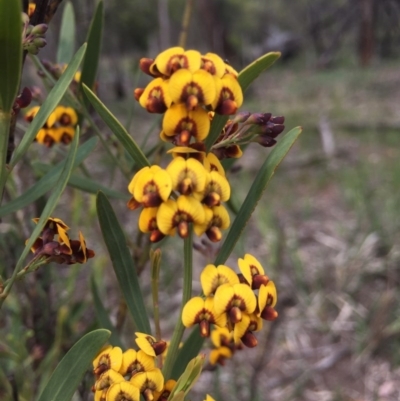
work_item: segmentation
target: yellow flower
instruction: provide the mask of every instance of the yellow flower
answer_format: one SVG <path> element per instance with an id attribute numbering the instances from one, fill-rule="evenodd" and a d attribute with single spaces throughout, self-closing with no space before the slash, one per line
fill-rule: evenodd
<path id="1" fill-rule="evenodd" d="M 216 171 L 221 175 L 225 177 L 225 171 L 220 161 L 214 153 L 208 153 L 205 158 L 204 157 L 203 163 L 207 171 L 211 172 L 212 171 Z"/>
<path id="2" fill-rule="evenodd" d="M 97 355 L 93 362 L 93 370 L 94 374 L 98 377 L 107 370 L 111 369 L 118 372 L 121 366 L 122 362 L 122 352 L 121 348 L 117 347 L 107 346 Z"/>
<path id="3" fill-rule="evenodd" d="M 65 144 L 69 144 L 72 141 L 75 134 L 75 129 L 71 126 L 59 126 L 61 127 L 52 128 L 47 131 L 51 131 L 52 133 L 53 138 L 56 143 L 60 143 L 61 142 Z"/>
<path id="4" fill-rule="evenodd" d="M 205 217 L 205 213 L 203 207 L 200 202 L 192 197 L 182 195 L 176 200 L 169 200 L 161 204 L 157 213 L 157 224 L 160 231 L 165 235 L 174 235 L 177 228 L 179 234 L 182 238 L 186 238 L 189 233 L 189 223 L 193 223 L 194 226 L 203 224 Z"/>
<path id="5" fill-rule="evenodd" d="M 194 227 L 196 235 L 200 236 L 205 232 L 207 236 L 212 242 L 219 242 L 222 238 L 222 234 L 220 229 L 224 230 L 228 228 L 230 224 L 230 218 L 228 213 L 226 209 L 222 206 L 217 206 L 206 209 L 206 218 L 203 225 L 198 226 Z"/>
<path id="6" fill-rule="evenodd" d="M 225 284 L 218 287 L 215 293 L 214 306 L 217 317 L 221 314 L 226 313 L 229 320 L 232 324 L 234 324 L 241 322 L 244 314 L 250 314 L 255 311 L 257 304 L 256 297 L 248 285 L 240 283 L 235 285 Z"/>
<path id="7" fill-rule="evenodd" d="M 35 106 L 28 110 L 26 114 L 25 115 L 24 119 L 29 122 L 31 122 L 38 112 L 40 108 L 40 106 Z"/>
<path id="8" fill-rule="evenodd" d="M 201 56 L 199 52 L 194 50 L 190 50 L 184 51 L 183 47 L 174 47 L 166 50 L 161 53 L 155 58 L 154 63 L 150 67 L 150 72 L 155 75 L 159 73 L 167 77 L 171 76 L 174 72 L 182 68 L 188 69 L 189 71 L 193 72 L 197 71 L 200 67 L 201 63 Z"/>
<path id="9" fill-rule="evenodd" d="M 221 201 L 227 201 L 230 197 L 231 192 L 229 183 L 226 178 L 216 171 L 212 171 L 206 174 L 206 180 L 204 190 L 201 194 L 194 194 L 195 197 L 210 207 L 219 206 Z"/>
<path id="10" fill-rule="evenodd" d="M 160 369 L 156 368 L 152 370 L 147 372 L 142 372 L 137 374 L 130 379 L 130 383 L 139 389 L 140 393 L 143 394 L 146 401 L 154 401 L 154 392 L 161 392 L 163 388 L 164 384 L 164 378 Z"/>
<path id="11" fill-rule="evenodd" d="M 171 104 L 171 97 L 169 93 L 169 88 L 168 81 L 164 80 L 161 78 L 156 78 L 148 84 L 139 98 L 139 102 L 141 106 L 151 113 L 164 113 Z"/>
<path id="12" fill-rule="evenodd" d="M 169 379 L 164 385 L 161 391 L 155 391 L 154 394 L 154 401 L 167 401 L 170 394 L 174 388 L 176 384 L 176 381 L 172 379 Z"/>
<path id="13" fill-rule="evenodd" d="M 123 358 L 121 367 L 119 371 L 124 377 L 128 375 L 131 377 L 138 373 L 142 372 L 149 371 L 155 368 L 155 362 L 154 357 L 150 356 L 143 351 L 142 350 L 136 351 L 132 349 L 129 349 L 123 353 Z"/>
<path id="14" fill-rule="evenodd" d="M 234 331 L 234 340 L 236 344 L 241 342 L 248 347 L 251 348 L 255 347 L 259 343 L 253 333 L 262 329 L 262 319 L 254 313 L 246 316 L 239 324 L 235 324 Z"/>
<path id="15" fill-rule="evenodd" d="M 238 108 L 242 105 L 243 101 L 243 94 L 240 86 L 236 78 L 231 74 L 226 74 L 221 78 L 214 77 L 216 88 L 217 94 L 212 106 L 216 113 L 224 115 L 230 115 L 235 114 Z"/>
<path id="16" fill-rule="evenodd" d="M 206 180 L 206 171 L 202 164 L 197 160 L 193 158 L 190 158 L 186 160 L 182 157 L 177 157 L 167 166 L 166 170 L 171 177 L 172 185 L 172 189 L 179 191 L 183 195 L 189 195 L 193 193 L 204 191 Z"/>
<path id="17" fill-rule="evenodd" d="M 107 401 L 140 401 L 140 391 L 138 387 L 127 381 L 124 382 L 113 384 L 109 389 L 107 393 Z"/>
<path id="18" fill-rule="evenodd" d="M 251 287 L 253 289 L 259 289 L 262 284 L 267 285 L 269 281 L 269 277 L 265 275 L 264 270 L 259 261 L 253 256 L 249 254 L 245 254 L 244 259 L 239 258 L 238 261 L 239 268 L 244 277 L 246 281 Z"/>
<path id="19" fill-rule="evenodd" d="M 171 179 L 168 173 L 160 167 L 156 165 L 149 167 L 145 167 L 138 171 L 133 178 L 128 187 L 129 192 L 133 195 L 133 200 L 138 204 L 143 204 L 144 207 L 156 207 L 169 198 L 172 188 L 172 184 Z"/>
<path id="20" fill-rule="evenodd" d="M 76 112 L 72 107 L 57 106 L 54 112 L 53 113 L 55 114 L 56 120 L 60 125 L 65 126 L 74 126 L 76 125 L 78 121 L 78 117 Z"/>
<path id="21" fill-rule="evenodd" d="M 36 8 L 36 4 L 35 3 L 31 3 L 31 1 L 28 6 L 28 16 L 31 17 L 33 16 L 31 15 L 33 15 Z"/>
<path id="22" fill-rule="evenodd" d="M 105 400 L 107 392 L 110 386 L 116 383 L 120 383 L 125 381 L 124 377 L 120 374 L 111 369 L 110 369 L 103 373 L 102 373 L 100 377 L 96 381 L 94 385 L 95 395 L 95 401 Z"/>
<path id="23" fill-rule="evenodd" d="M 220 78 L 226 73 L 226 67 L 224 61 L 217 55 L 213 53 L 205 53 L 207 54 L 201 56 L 201 68 L 205 70 L 211 74 L 216 76 Z"/>
<path id="24" fill-rule="evenodd" d="M 227 323 L 226 316 L 223 314 L 217 317 L 214 310 L 214 301 L 213 297 L 208 297 L 204 299 L 200 297 L 194 297 L 187 302 L 182 312 L 182 322 L 185 327 L 189 328 L 198 323 L 200 328 L 200 333 L 202 337 L 209 337 L 210 333 L 210 324 L 215 324 L 220 327 L 224 327 Z"/>
<path id="25" fill-rule="evenodd" d="M 207 398 L 203 401 L 215 401 L 211 396 L 207 394 L 206 397 Z"/>
<path id="26" fill-rule="evenodd" d="M 171 76 L 168 86 L 172 101 L 175 103 L 185 103 L 187 110 L 194 110 L 199 105 L 210 105 L 215 100 L 216 92 L 215 83 L 211 74 L 204 70 L 198 70 L 193 73 L 186 69 L 180 69 Z"/>
<path id="27" fill-rule="evenodd" d="M 214 294 L 218 287 L 224 284 L 229 284 L 233 285 L 235 284 L 239 284 L 239 279 L 236 273 L 229 267 L 224 265 L 220 265 L 217 267 L 209 263 L 203 270 L 200 276 L 201 283 L 203 292 L 207 296 Z"/>
<path id="28" fill-rule="evenodd" d="M 145 333 L 135 332 L 136 337 L 135 341 L 139 348 L 148 355 L 154 357 L 163 353 L 167 347 L 167 343 L 163 340 L 157 341 L 155 337 Z"/>
<path id="29" fill-rule="evenodd" d="M 144 208 L 141 213 L 139 217 L 139 228 L 141 232 L 145 233 L 150 232 L 150 242 L 157 242 L 161 240 L 164 236 L 158 228 L 156 216 L 158 211 L 158 207 L 150 207 L 148 208 Z"/>
<path id="30" fill-rule="evenodd" d="M 223 366 L 224 364 L 225 366 L 225 359 L 229 359 L 233 356 L 232 350 L 227 347 L 223 346 L 216 349 L 211 350 L 209 357 L 210 363 L 212 365 L 219 364 Z"/>
<path id="31" fill-rule="evenodd" d="M 162 126 L 164 136 L 172 138 L 177 146 L 188 146 L 192 137 L 196 139 L 196 141 L 203 141 L 208 135 L 210 127 L 210 121 L 207 113 L 203 108 L 199 107 L 189 111 L 187 110 L 185 105 L 181 103 L 177 104 L 173 104 L 165 113 Z"/>
<path id="32" fill-rule="evenodd" d="M 229 347 L 233 339 L 233 332 L 229 331 L 230 330 L 226 327 L 217 327 L 217 326 L 212 330 L 210 338 L 213 344 L 216 348 L 223 346 Z"/>
<path id="33" fill-rule="evenodd" d="M 261 285 L 259 290 L 258 301 L 258 316 L 266 320 L 274 320 L 278 317 L 278 313 L 276 312 L 274 308 L 277 302 L 277 293 L 275 285 L 273 281 L 269 281 L 267 285 Z"/>

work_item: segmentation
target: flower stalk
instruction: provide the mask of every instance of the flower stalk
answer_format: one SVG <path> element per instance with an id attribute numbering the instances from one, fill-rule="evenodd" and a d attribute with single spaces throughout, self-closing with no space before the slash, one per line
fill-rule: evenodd
<path id="1" fill-rule="evenodd" d="M 184 271 L 183 294 L 179 317 L 181 316 L 184 307 L 191 297 L 192 289 L 193 252 L 193 228 L 191 224 L 189 226 L 189 233 L 188 237 L 184 239 Z M 180 317 L 175 327 L 163 369 L 163 374 L 166 380 L 170 378 L 173 366 L 178 355 L 178 350 L 185 328 Z"/>

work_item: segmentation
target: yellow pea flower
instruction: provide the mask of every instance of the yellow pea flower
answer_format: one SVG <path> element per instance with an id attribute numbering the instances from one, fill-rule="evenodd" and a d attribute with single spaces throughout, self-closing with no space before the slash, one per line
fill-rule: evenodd
<path id="1" fill-rule="evenodd" d="M 141 94 L 138 100 L 141 106 L 151 113 L 164 113 L 171 104 L 172 101 L 169 92 L 169 85 L 168 81 L 161 78 L 157 78 L 150 82 Z"/>
<path id="2" fill-rule="evenodd" d="M 205 267 L 201 273 L 200 278 L 202 289 L 205 295 L 208 296 L 215 293 L 219 286 L 225 284 L 229 284 L 233 285 L 235 284 L 239 284 L 239 279 L 236 273 L 229 267 L 224 265 L 220 265 L 217 267 L 214 265 L 210 264 Z"/>
<path id="3" fill-rule="evenodd" d="M 94 374 L 98 377 L 107 370 L 111 369 L 118 372 L 121 366 L 122 362 L 122 352 L 121 348 L 117 347 L 107 346 L 97 355 L 93 362 L 93 370 Z"/>
<path id="4" fill-rule="evenodd" d="M 231 74 L 225 74 L 222 78 L 214 77 L 216 88 L 217 94 L 212 106 L 216 113 L 224 115 L 230 115 L 235 114 L 238 108 L 242 105 L 243 101 L 243 95 L 242 90 L 238 82 L 236 77 Z"/>
<path id="5" fill-rule="evenodd" d="M 131 377 L 138 373 L 142 372 L 149 371 L 155 368 L 155 361 L 154 357 L 148 355 L 142 350 L 137 351 L 132 349 L 129 349 L 123 353 L 123 358 L 121 367 L 119 371 L 124 377 L 128 375 Z"/>
<path id="6" fill-rule="evenodd" d="M 249 254 L 245 254 L 244 259 L 240 258 L 239 257 L 238 262 L 239 268 L 244 277 L 246 281 L 251 287 L 253 289 L 259 289 L 262 284 L 267 285 L 269 281 L 268 275 L 266 276 L 263 268 L 259 261 L 253 256 Z"/>
<path id="7" fill-rule="evenodd" d="M 140 401 L 140 391 L 138 387 L 127 381 L 122 382 L 114 384 L 108 389 L 106 401 Z"/>
<path id="8" fill-rule="evenodd" d="M 207 54 L 201 56 L 201 68 L 208 72 L 212 75 L 214 75 L 220 78 L 226 73 L 226 67 L 224 61 L 217 55 L 213 53 L 205 53 Z"/>
<path id="9" fill-rule="evenodd" d="M 130 379 L 130 383 L 134 386 L 138 388 L 140 392 L 144 397 L 146 401 L 154 401 L 154 392 L 159 392 L 163 389 L 164 383 L 164 378 L 160 369 L 156 368 L 152 370 L 147 372 L 142 372 L 135 375 Z"/>

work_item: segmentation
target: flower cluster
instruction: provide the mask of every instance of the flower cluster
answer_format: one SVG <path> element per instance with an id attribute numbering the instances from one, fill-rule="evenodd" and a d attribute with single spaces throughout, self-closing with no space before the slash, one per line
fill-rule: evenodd
<path id="1" fill-rule="evenodd" d="M 202 162 L 192 157 L 186 159 L 181 156 L 175 157 L 165 169 L 155 165 L 141 169 L 133 178 L 128 187 L 132 197 L 127 206 L 133 210 L 141 206 L 144 207 L 139 218 L 139 229 L 145 233 L 150 232 L 150 240 L 154 242 L 158 241 L 167 235 L 175 235 L 176 231 L 183 238 L 187 237 L 189 230 L 189 223 L 193 223 L 194 232 L 200 237 L 204 232 L 214 242 L 219 241 L 222 235 L 220 230 L 228 228 L 230 223 L 229 214 L 221 203 L 228 200 L 230 196 L 230 186 L 225 176 L 224 169 L 215 155 L 211 153 L 207 155 L 197 153 L 203 156 Z"/>
<path id="2" fill-rule="evenodd" d="M 210 125 L 210 118 L 209 111 L 213 111 L 219 114 L 228 115 L 234 115 L 243 102 L 243 94 L 237 79 L 238 74 L 232 67 L 224 62 L 218 55 L 211 53 L 203 55 L 194 50 L 185 50 L 180 47 L 173 47 L 162 52 L 154 59 L 140 59 L 140 69 L 155 79 L 144 88 L 137 88 L 134 92 L 135 97 L 146 110 L 152 113 L 165 113 L 162 126 L 161 139 L 171 142 L 179 146 L 188 146 L 193 138 L 195 142 L 201 142 L 208 136 Z"/>
<path id="3" fill-rule="evenodd" d="M 182 321 L 185 327 L 190 327 L 199 323 L 201 336 L 209 337 L 211 323 L 222 329 L 227 329 L 227 333 L 232 333 L 234 344 L 242 343 L 249 348 L 257 345 L 257 340 L 253 333 L 259 331 L 262 327 L 262 319 L 273 320 L 278 316 L 274 308 L 277 301 L 277 295 L 274 283 L 264 274 L 264 270 L 258 260 L 250 254 L 246 254 L 243 259 L 239 258 L 238 263 L 241 274 L 236 274 L 230 267 L 223 265 L 215 266 L 210 264 L 205 267 L 200 277 L 204 297 L 195 297 L 188 301 L 182 312 Z"/>
<path id="4" fill-rule="evenodd" d="M 79 231 L 79 240 L 71 240 L 67 232 L 69 228 L 63 221 L 57 218 L 49 218 L 44 227 L 41 234 L 34 243 L 31 249 L 35 256 L 36 257 L 46 257 L 47 263 L 54 262 L 61 264 L 65 264 L 86 263 L 87 259 L 94 257 L 94 251 L 86 247 L 86 243 L 82 233 Z M 37 223 L 40 218 L 36 218 L 32 220 Z"/>
<path id="5" fill-rule="evenodd" d="M 106 401 L 118 401 L 122 400 L 131 401 L 139 401 L 141 394 L 146 401 L 166 401 L 174 387 L 176 382 L 172 379 L 164 383 L 164 378 L 160 369 L 156 367 L 156 356 L 161 354 L 165 351 L 166 345 L 166 341 L 158 341 L 153 337 L 144 333 L 135 333 L 137 337 L 135 341 L 139 349 L 138 350 L 130 349 L 124 352 L 118 347 L 106 346 L 96 357 L 93 362 L 93 372 L 96 377 L 96 381 L 92 389 L 95 394 L 95 401 L 103 400 Z"/>
<path id="6" fill-rule="evenodd" d="M 48 147 L 52 147 L 54 143 L 62 143 L 67 144 L 71 142 L 75 133 L 75 127 L 78 121 L 78 117 L 76 112 L 72 107 L 57 106 L 53 112 L 51 113 L 44 126 L 39 131 L 35 139 L 39 143 L 43 144 Z M 40 106 L 35 106 L 29 110 L 25 116 L 25 121 L 31 122 L 40 109 Z"/>

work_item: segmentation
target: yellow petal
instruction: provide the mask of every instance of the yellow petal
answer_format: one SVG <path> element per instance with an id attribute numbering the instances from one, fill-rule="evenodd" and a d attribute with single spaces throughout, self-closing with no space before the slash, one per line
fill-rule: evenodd
<path id="1" fill-rule="evenodd" d="M 191 299 L 185 304 L 185 305 L 182 312 L 182 322 L 184 326 L 188 328 L 192 326 L 197 323 L 198 314 L 203 311 L 204 307 L 204 300 L 200 297 L 195 297 Z"/>
<path id="2" fill-rule="evenodd" d="M 224 347 L 216 348 L 218 349 L 213 349 L 210 353 L 209 358 L 211 365 L 215 365 L 219 360 L 221 358 L 231 358 L 232 356 L 232 352 L 229 348 L 222 346 Z"/>
<path id="3" fill-rule="evenodd" d="M 139 389 L 130 382 L 125 381 L 121 383 L 114 384 L 110 387 L 107 393 L 107 401 L 122 401 L 120 400 L 129 401 L 139 401 L 140 397 L 140 393 Z"/>
<path id="4" fill-rule="evenodd" d="M 192 197 L 182 195 L 178 197 L 177 202 L 178 208 L 180 212 L 185 213 L 191 218 L 190 222 L 191 221 L 197 224 L 202 224 L 205 219 L 205 214 L 204 209 L 200 202 Z"/>
<path id="5" fill-rule="evenodd" d="M 160 369 L 156 368 L 150 371 L 139 373 L 130 379 L 130 383 L 139 389 L 142 394 L 146 389 L 150 389 L 152 391 L 161 391 L 164 385 L 164 378 L 162 374 Z"/>
<path id="6" fill-rule="evenodd" d="M 177 190 L 187 196 L 193 192 L 199 192 L 204 190 L 206 179 L 206 172 L 202 164 L 198 160 L 191 158 L 186 160 L 181 157 L 177 157 L 167 166 L 166 170 L 171 178 L 173 190 Z"/>
<path id="7" fill-rule="evenodd" d="M 96 391 L 104 390 L 105 389 L 109 388 L 112 384 L 119 383 L 125 381 L 124 377 L 119 373 L 111 369 L 109 369 L 109 370 L 103 373 L 95 383 L 94 387 Z"/>
<path id="8" fill-rule="evenodd" d="M 150 232 L 156 229 L 157 227 L 157 222 L 156 218 L 158 210 L 158 206 L 153 208 L 149 207 L 150 208 L 144 208 L 141 212 L 138 223 L 140 231 L 144 233 Z"/>
<path id="9" fill-rule="evenodd" d="M 236 273 L 232 269 L 227 266 L 223 265 L 216 266 L 209 264 L 203 270 L 201 274 L 200 279 L 203 291 L 206 296 L 213 294 L 220 285 L 225 284 L 235 284 L 239 283 L 239 279 Z"/>
<path id="10" fill-rule="evenodd" d="M 171 104 L 171 97 L 169 93 L 169 82 L 161 78 L 156 78 L 149 83 L 146 87 L 139 99 L 140 105 L 148 111 L 152 113 L 164 113 Z"/>
<path id="11" fill-rule="evenodd" d="M 226 70 L 225 64 L 223 60 L 217 55 L 213 53 L 206 53 L 206 54 L 202 56 L 202 63 L 201 68 L 209 72 L 210 74 L 215 75 L 220 78 L 225 74 Z"/>
<path id="12" fill-rule="evenodd" d="M 211 333 L 211 340 L 214 346 L 218 348 L 219 347 L 220 347 L 222 343 L 229 343 L 233 338 L 233 332 L 229 331 L 230 330 L 226 327 L 216 327 Z"/>
<path id="13" fill-rule="evenodd" d="M 174 217 L 178 210 L 178 206 L 175 200 L 171 199 L 161 204 L 158 210 L 156 218 L 157 220 L 157 225 L 160 231 L 165 235 L 173 235 L 174 231 L 175 225 Z"/>
<path id="14" fill-rule="evenodd" d="M 172 136 L 180 134 L 184 131 L 188 131 L 192 137 L 196 138 L 197 141 L 203 141 L 208 135 L 210 127 L 210 121 L 207 113 L 203 108 L 199 107 L 193 110 L 188 111 L 185 105 L 180 103 L 181 104 L 173 104 L 165 113 L 163 121 L 163 130 L 166 136 Z"/>
<path id="15" fill-rule="evenodd" d="M 205 158 L 204 161 L 204 165 L 208 172 L 209 171 L 216 171 L 220 174 L 225 177 L 225 171 L 221 163 L 217 157 L 214 153 L 208 153 Z"/>
<path id="16" fill-rule="evenodd" d="M 201 70 L 196 71 L 192 74 L 188 69 L 181 69 L 172 75 L 169 84 L 169 91 L 173 102 L 178 103 L 185 103 L 188 109 L 193 109 L 193 104 L 191 108 L 189 102 L 191 96 L 198 100 L 194 105 L 209 105 L 214 101 L 216 94 L 215 83 L 213 78 L 208 72 Z"/>
<path id="17" fill-rule="evenodd" d="M 274 308 L 277 302 L 277 293 L 275 285 L 273 281 L 269 281 L 267 285 L 261 285 L 259 290 L 258 301 L 259 310 L 258 317 L 267 305 L 273 308 Z"/>
<path id="18" fill-rule="evenodd" d="M 242 338 L 246 332 L 249 326 L 250 322 L 250 316 L 247 314 L 245 312 L 242 316 L 242 321 L 234 325 L 234 333 L 233 337 L 235 344 L 240 344 Z"/>

